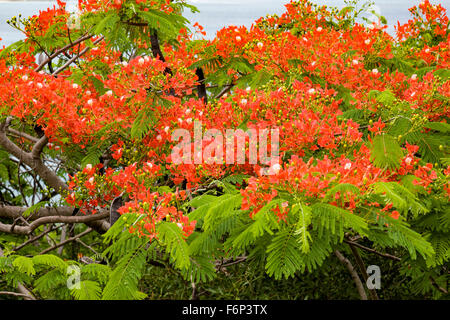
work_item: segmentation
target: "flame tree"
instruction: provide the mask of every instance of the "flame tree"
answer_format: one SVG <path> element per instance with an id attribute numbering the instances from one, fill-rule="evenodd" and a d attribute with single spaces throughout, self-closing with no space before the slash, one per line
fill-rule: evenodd
<path id="1" fill-rule="evenodd" d="M 375 256 L 394 261 L 415 292 L 439 297 L 448 294 L 450 244 L 449 129 L 449 21 L 444 7 L 425 1 L 410 10 L 412 17 L 406 24 L 397 24 L 395 37 L 387 33 L 384 17 L 373 23 L 360 16 L 368 6 L 358 7 L 356 0 L 340 10 L 301 0 L 288 3 L 284 14 L 257 19 L 251 27 L 231 26 L 221 29 L 212 40 L 205 40 L 203 27 L 195 23 L 191 29 L 182 12 L 196 9 L 181 0 L 78 0 L 79 17 L 74 18 L 59 0 L 55 6 L 29 18 L 13 17 L 8 24 L 24 33 L 25 38 L 0 51 L 0 271 L 4 276 L 1 293 L 30 299 L 142 299 L 152 294 L 141 290 L 139 283 L 149 265 L 171 270 L 193 285 L 192 298 L 198 297 L 196 284 L 212 281 L 229 266 L 238 263 L 278 280 L 316 271 L 328 264 L 341 263 L 348 269 L 361 299 L 378 299 L 377 292 L 366 288 L 367 266 Z M 261 163 L 226 164 L 218 158 L 200 163 L 176 163 L 171 159 L 177 142 L 170 137 L 177 128 L 193 131 L 195 121 L 201 122 L 203 132 L 209 129 L 278 129 L 280 134 L 279 164 L 267 168 Z M 67 287 L 68 267 L 80 269 L 78 286 Z M 206 150 L 215 140 L 204 136 L 200 145 Z M 252 152 L 248 143 L 230 152 Z M 269 169 L 271 175 L 261 175 L 261 169 Z"/>

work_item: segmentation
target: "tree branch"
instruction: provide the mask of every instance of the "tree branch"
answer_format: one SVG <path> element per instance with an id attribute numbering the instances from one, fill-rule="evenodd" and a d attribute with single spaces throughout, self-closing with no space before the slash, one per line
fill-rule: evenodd
<path id="1" fill-rule="evenodd" d="M 34 221 L 28 226 L 17 226 L 11 231 L 11 225 L 4 224 L 0 223 L 0 232 L 19 234 L 28 235 L 34 230 L 40 226 L 45 224 L 56 223 L 65 223 L 69 224 L 82 223 L 86 223 L 95 221 L 107 218 L 109 215 L 109 213 L 100 213 L 102 214 L 97 214 L 86 216 L 72 216 L 68 217 L 64 216 L 57 216 L 43 217 L 38 219 Z"/>
<path id="2" fill-rule="evenodd" d="M 48 139 L 45 135 L 39 139 L 32 148 L 31 155 L 34 159 L 39 159 L 44 147 L 46 146 L 48 142 Z"/>
<path id="3" fill-rule="evenodd" d="M 4 122 L 0 124 L 0 145 L 7 151 L 29 167 L 38 174 L 47 185 L 55 189 L 59 193 L 64 191 L 68 192 L 69 189 L 65 182 L 44 164 L 40 158 L 35 157 L 35 154 L 39 152 L 45 145 L 47 141 L 41 138 L 37 143 L 33 149 L 34 153 L 28 153 L 21 149 L 15 144 L 6 136 L 6 132 L 12 119 L 13 118 L 9 118 Z"/>
<path id="4" fill-rule="evenodd" d="M 64 70 L 71 64 L 76 60 L 78 59 L 91 49 L 90 47 L 85 47 L 81 52 L 70 59 L 62 66 L 52 73 L 52 76 L 54 76 L 58 74 Z M 101 36 L 101 37 L 94 41 L 93 43 L 94 45 L 98 43 L 104 39 L 104 36 Z"/>
<path id="5" fill-rule="evenodd" d="M 35 143 L 38 142 L 38 138 L 37 138 L 26 133 L 21 131 L 16 130 L 12 128 L 8 128 L 8 132 L 15 135 L 26 139 L 30 141 Z"/>
<path id="6" fill-rule="evenodd" d="M 67 239 L 63 241 L 58 244 L 46 249 L 39 253 L 39 255 L 45 254 L 62 246 L 63 246 L 68 243 L 74 241 L 93 231 L 93 229 L 89 228 L 86 230 L 78 234 L 73 237 Z"/>
<path id="7" fill-rule="evenodd" d="M 29 244 L 34 242 L 38 240 L 47 234 L 55 230 L 56 229 L 54 226 L 53 228 L 49 228 L 49 229 L 43 232 L 37 236 L 30 239 L 18 246 L 13 248 L 12 251 L 17 251 L 21 249 Z"/>
<path id="8" fill-rule="evenodd" d="M 60 54 L 80 43 L 91 38 L 94 35 L 90 34 L 87 34 L 72 42 L 60 49 L 59 49 L 40 64 L 40 65 L 33 71 L 38 72 L 44 68 L 46 64 L 48 64 L 51 60 L 55 58 Z"/>
<path id="9" fill-rule="evenodd" d="M 218 99 L 222 97 L 224 95 L 229 92 L 234 85 L 233 83 L 231 84 L 229 84 L 225 86 L 219 94 L 214 97 L 214 99 Z"/>
<path id="10" fill-rule="evenodd" d="M 39 218 L 53 216 L 70 216 L 75 208 L 64 205 L 63 207 L 48 207 L 42 208 L 36 211 L 29 216 L 27 220 L 35 220 Z M 23 216 L 23 214 L 28 208 L 24 207 L 14 206 L 0 206 L 0 217 L 7 218 L 15 219 L 19 217 Z"/>
<path id="11" fill-rule="evenodd" d="M 432 284 L 437 290 L 441 292 L 441 293 L 448 294 L 448 291 L 444 288 L 440 286 L 437 283 L 434 278 L 430 276 L 429 278 Z"/>
<path id="12" fill-rule="evenodd" d="M 349 243 L 349 246 L 356 261 L 362 275 L 365 283 L 367 284 L 368 277 L 367 274 L 367 270 L 357 248 L 353 245 Z M 372 300 L 379 300 L 378 296 L 375 289 L 369 289 L 369 293 L 371 297 Z"/>
<path id="13" fill-rule="evenodd" d="M 28 294 L 12 292 L 4 291 L 0 291 L 0 295 L 8 295 L 15 296 L 19 297 L 30 298 L 30 296 Z M 28 300 L 30 300 L 29 298 Z"/>
<path id="14" fill-rule="evenodd" d="M 337 250 L 335 250 L 335 254 L 340 261 L 346 266 L 352 277 L 353 281 L 354 281 L 361 299 L 362 300 L 368 300 L 367 297 L 364 287 L 358 275 L 351 262 L 346 258 L 342 255 L 342 253 Z"/>
<path id="15" fill-rule="evenodd" d="M 357 247 L 364 250 L 378 255 L 383 257 L 391 259 L 397 261 L 401 261 L 401 258 L 385 253 L 381 253 L 375 250 L 364 246 L 356 242 L 351 241 L 344 239 L 344 242 Z"/>

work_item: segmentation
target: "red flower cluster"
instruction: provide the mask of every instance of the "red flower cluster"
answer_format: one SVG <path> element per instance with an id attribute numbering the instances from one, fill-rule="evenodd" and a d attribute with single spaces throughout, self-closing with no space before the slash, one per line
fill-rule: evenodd
<path id="1" fill-rule="evenodd" d="M 71 178 L 70 187 L 73 192 L 66 198 L 69 204 L 89 210 L 108 206 L 115 197 L 122 195 L 129 199 L 119 212 L 139 215 L 139 221 L 130 230 L 154 238 L 157 224 L 164 220 L 177 223 L 187 236 L 194 230 L 195 222 L 188 219 L 180 204 L 187 196 L 179 189 L 185 181 L 187 190 L 233 174 L 244 174 L 252 177 L 238 186 L 243 197 L 242 210 L 249 210 L 251 216 L 282 192 L 291 193 L 308 204 L 321 201 L 355 212 L 365 206 L 380 208 L 395 218 L 400 218 L 390 203 L 367 202 L 375 184 L 381 182 L 400 182 L 406 175 L 415 175 L 415 183 L 430 192 L 438 180 L 449 195 L 449 169 L 425 163 L 421 158 L 421 150 L 407 142 L 401 147 L 405 155 L 397 169 L 378 168 L 370 160 L 371 151 L 365 143 L 388 131 L 391 116 L 400 113 L 414 125 L 420 125 L 419 120 L 446 123 L 450 115 L 448 105 L 450 81 L 438 78 L 431 71 L 419 76 L 382 65 L 405 47 L 405 57 L 417 57 L 437 69 L 449 68 L 449 37 L 442 29 L 449 21 L 442 6 L 432 6 L 427 0 L 419 6 L 425 20 L 412 8 L 415 19 L 398 28 L 399 43 L 386 33 L 384 27 L 355 24 L 350 27 L 342 23 L 347 18 L 323 7 L 313 8 L 307 0 L 288 3 L 284 15 L 259 19 L 251 28 L 231 26 L 220 30 L 212 41 L 192 41 L 194 36 L 181 29 L 175 46 L 172 42 L 162 46 L 166 61 L 143 54 L 125 63 L 122 53 L 102 41 L 82 56 L 83 73 L 70 68 L 57 77 L 32 71 L 37 67 L 32 54 L 13 54 L 0 60 L 0 112 L 16 118 L 19 122 L 38 124 L 59 152 L 86 154 L 89 150 L 100 148 L 112 158 L 106 167 L 89 165 Z M 228 129 L 244 128 L 257 130 L 278 128 L 280 132 L 280 164 L 271 167 L 273 176 L 260 176 L 262 164 L 187 163 L 175 164 L 170 157 L 176 144 L 171 138 L 174 129 L 185 129 L 193 133 L 195 120 L 202 123 L 202 133 L 211 128 L 223 132 Z M 105 1 L 79 0 L 83 13 L 96 14 L 119 9 L 131 3 L 170 13 L 176 7 L 169 1 Z M 213 82 L 234 86 L 230 92 L 206 103 L 195 96 L 198 79 L 195 73 L 195 65 L 200 65 Z M 67 15 L 60 2 L 60 8 L 47 11 L 32 21 L 29 30 L 45 30 Z M 408 40 L 422 36 L 423 30 L 431 30 L 435 38 L 420 45 L 409 45 Z M 384 103 L 371 97 L 371 93 L 389 91 L 393 94 L 392 102 Z M 333 188 L 342 184 L 354 185 L 360 192 L 333 192 Z M 289 202 L 273 209 L 282 221 L 289 212 Z M 147 43 L 138 43 L 143 52 L 149 52 Z M 210 146 L 212 139 L 202 139 L 202 147 Z M 171 191 L 157 189 L 160 181 Z M 244 151 L 248 160 L 250 148 L 246 145 Z M 203 28 L 196 24 L 199 33 L 203 34 Z M 84 43 L 76 51 L 86 48 Z"/>

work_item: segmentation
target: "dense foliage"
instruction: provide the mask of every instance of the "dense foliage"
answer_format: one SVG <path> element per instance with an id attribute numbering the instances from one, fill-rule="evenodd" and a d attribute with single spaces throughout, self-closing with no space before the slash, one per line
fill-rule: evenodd
<path id="1" fill-rule="evenodd" d="M 182 11 L 196 9 L 181 0 L 79 0 L 79 17 L 71 15 L 60 0 L 56 6 L 29 18 L 15 17 L 8 23 L 27 37 L 0 51 L 0 272 L 0 291 L 28 299 L 40 298 L 69 299 L 220 298 L 396 298 L 409 297 L 448 298 L 450 247 L 450 162 L 449 151 L 450 45 L 449 22 L 445 7 L 425 1 L 410 10 L 412 19 L 396 26 L 396 36 L 388 34 L 384 16 L 373 22 L 364 17 L 369 7 L 350 0 L 343 9 L 318 6 L 306 0 L 290 2 L 281 16 L 268 16 L 255 21 L 251 28 L 230 26 L 218 31 L 214 39 L 205 41 L 203 27 L 195 23 L 191 32 Z M 175 153 L 188 157 L 196 147 L 194 141 L 180 151 L 171 136 L 176 129 L 193 130 L 200 121 L 202 134 L 209 129 L 279 130 L 279 156 L 277 164 L 224 163 L 212 136 L 202 136 L 200 146 L 215 150 L 215 158 L 179 163 L 172 160 Z M 368 265 L 379 265 L 383 283 L 383 291 L 366 290 Z M 74 265 L 81 271 L 79 286 L 67 287 Z M 230 153 L 252 155 L 252 145 L 248 141 Z"/>

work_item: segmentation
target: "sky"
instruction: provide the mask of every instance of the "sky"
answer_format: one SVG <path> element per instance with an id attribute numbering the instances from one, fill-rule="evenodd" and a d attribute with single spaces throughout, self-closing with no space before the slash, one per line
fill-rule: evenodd
<path id="1" fill-rule="evenodd" d="M 204 26 L 207 33 L 207 38 L 213 38 L 217 30 L 229 25 L 234 25 L 238 26 L 243 25 L 250 27 L 253 21 L 268 14 L 280 14 L 284 12 L 284 5 L 290 0 L 188 0 L 188 2 L 198 7 L 201 13 L 192 14 L 186 11 L 185 15 L 192 23 L 197 22 Z M 0 0 L 0 36 L 3 40 L 0 45 L 8 45 L 22 38 L 21 34 L 6 24 L 6 20 L 20 13 L 24 16 L 29 16 L 38 13 L 39 10 L 43 10 L 56 3 L 56 0 L 47 1 L 7 2 Z M 388 32 L 394 34 L 394 26 L 398 20 L 403 24 L 411 17 L 407 9 L 418 4 L 422 0 L 374 0 L 376 6 L 375 11 L 387 18 L 389 27 Z M 345 0 L 312 0 L 312 2 L 319 4 L 325 4 L 329 6 L 336 6 L 341 8 L 345 6 Z M 450 0 L 431 0 L 432 3 L 441 3 L 449 12 L 450 8 Z M 68 0 L 68 11 L 75 9 L 77 1 L 72 0 Z M 367 0 L 360 0 L 361 4 Z"/>

